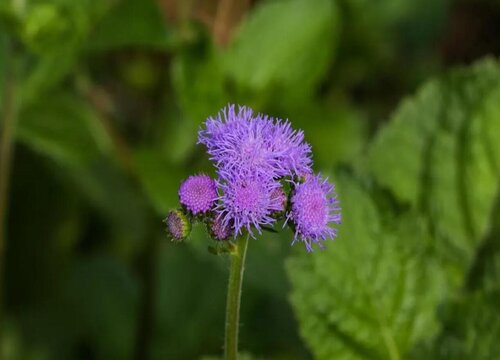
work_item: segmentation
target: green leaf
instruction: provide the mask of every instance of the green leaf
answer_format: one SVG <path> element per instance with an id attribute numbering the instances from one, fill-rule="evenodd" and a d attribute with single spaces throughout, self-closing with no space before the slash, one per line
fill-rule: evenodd
<path id="1" fill-rule="evenodd" d="M 39 99 L 35 104 L 24 109 L 20 115 L 18 131 L 18 138 L 37 152 L 41 153 L 62 164 L 71 167 L 84 167 L 110 151 L 110 143 L 107 135 L 97 116 L 86 102 L 70 94 L 58 92 Z"/>
<path id="2" fill-rule="evenodd" d="M 170 35 L 166 25 L 166 19 L 163 17 L 159 7 L 158 2 L 151 0 L 122 0 L 110 11 L 92 33 L 92 41 L 89 42 L 88 47 L 89 51 L 108 51 L 123 48 L 137 47 L 155 49 L 164 49 L 168 48 L 171 42 L 169 38 Z"/>
<path id="3" fill-rule="evenodd" d="M 488 293 L 482 293 L 478 292 L 458 297 L 444 306 L 440 313 L 444 326 L 444 331 L 430 344 L 425 347 L 417 348 L 412 358 L 417 359 L 434 359 L 438 360 L 453 359 L 464 360 L 473 359 L 481 360 L 498 359 L 500 355 L 500 344 L 498 340 L 500 336 L 500 304 L 498 300 L 500 291 L 493 291 Z"/>
<path id="4" fill-rule="evenodd" d="M 60 0 L 49 2 L 28 2 L 27 13 L 22 29 L 22 39 L 27 48 L 31 52 L 30 67 L 25 79 L 21 82 L 23 103 L 28 104 L 36 101 L 40 96 L 44 96 L 51 89 L 62 82 L 73 70 L 81 57 L 82 50 L 86 45 L 87 41 L 93 41 L 94 37 L 89 36 L 91 30 L 102 16 L 108 11 L 113 0 L 106 0 L 97 2 L 90 0 L 75 1 L 69 0 Z"/>
<path id="5" fill-rule="evenodd" d="M 29 106 L 38 101 L 39 97 L 43 97 L 69 76 L 75 65 L 78 59 L 78 52 L 72 45 L 62 45 L 58 50 L 39 57 L 32 69 L 20 85 L 21 89 L 23 101 L 23 106 Z"/>
<path id="6" fill-rule="evenodd" d="M 224 87 L 224 79 L 221 67 L 212 48 L 204 49 L 192 48 L 181 52 L 174 60 L 172 64 L 172 77 L 176 100 L 181 111 L 179 119 L 170 124 L 170 131 L 165 142 L 169 148 L 168 152 L 174 161 L 183 159 L 190 154 L 196 144 L 198 128 L 207 117 L 215 115 L 228 101 L 228 96 Z"/>
<path id="7" fill-rule="evenodd" d="M 392 191 L 398 200 L 408 203 L 428 218 L 434 233 L 441 241 L 436 243 L 443 255 L 467 268 L 475 251 L 489 224 L 489 217 L 495 194 L 499 191 L 498 174 L 498 144 L 490 138 L 489 132 L 498 128 L 500 120 L 500 104 L 499 100 L 500 82 L 500 68 L 497 62 L 486 59 L 470 68 L 457 70 L 424 86 L 415 97 L 404 102 L 388 125 L 378 134 L 370 149 L 369 161 L 372 172 L 379 183 Z"/>
<path id="8" fill-rule="evenodd" d="M 444 91 L 440 83 L 434 81 L 425 85 L 413 99 L 404 100 L 389 123 L 378 134 L 371 147 L 369 155 L 371 168 L 376 179 L 383 185 L 390 188 L 401 201 L 406 201 L 416 205 L 420 195 L 420 182 L 424 171 L 426 151 L 432 135 L 439 125 L 437 120 L 441 115 L 441 96 Z"/>
<path id="9" fill-rule="evenodd" d="M 84 196 L 93 210 L 97 211 L 107 222 L 109 232 L 106 237 L 107 244 L 112 248 L 117 256 L 127 257 L 134 256 L 139 247 L 143 246 L 144 241 L 150 230 L 148 224 L 149 206 L 136 184 L 114 163 L 108 160 L 99 162 L 87 168 L 75 168 L 67 172 L 68 177 L 76 184 L 78 189 Z"/>
<path id="10" fill-rule="evenodd" d="M 287 109 L 286 117 L 290 119 L 294 127 L 302 129 L 305 134 L 307 142 L 311 144 L 314 154 L 314 163 L 318 169 L 329 168 L 340 163 L 353 163 L 358 157 L 366 143 L 367 123 L 361 113 L 351 105 L 345 101 L 337 99 L 334 100 L 328 99 L 328 101 L 322 102 L 313 101 L 304 103 L 304 102 L 297 103 Z"/>
<path id="11" fill-rule="evenodd" d="M 369 193 L 352 178 L 342 177 L 337 186 L 342 208 L 343 221 L 337 241 L 329 244 L 325 250 L 309 254 L 300 249 L 288 262 L 287 268 L 293 287 L 291 300 L 301 325 L 301 333 L 317 359 L 404 359 L 416 343 L 436 333 L 439 329 L 434 313 L 436 305 L 447 295 L 446 275 L 436 260 L 425 252 L 429 237 L 424 223 L 411 213 L 395 218 L 381 216 L 381 209 L 377 207 Z"/>
<path id="12" fill-rule="evenodd" d="M 220 315 L 224 313 L 224 296 L 226 284 L 226 273 L 214 265 L 222 258 L 212 256 L 202 261 L 191 251 L 189 247 L 177 245 L 171 242 L 164 243 L 158 252 L 158 264 L 156 272 L 155 329 L 153 335 L 151 353 L 153 359 L 177 359 L 182 358 L 195 359 L 202 353 L 220 353 L 220 342 L 223 337 L 224 318 Z M 210 344 L 218 344 L 210 349 Z"/>
<path id="13" fill-rule="evenodd" d="M 97 256 L 79 261 L 74 264 L 62 291 L 62 299 L 63 309 L 71 312 L 65 319 L 73 319 L 72 323 L 65 324 L 70 332 L 73 327 L 83 332 L 82 335 L 89 337 L 96 346 L 97 358 L 104 359 L 128 359 L 133 350 L 136 327 L 138 303 L 138 283 L 124 265 L 113 259 L 102 256 Z"/>
<path id="14" fill-rule="evenodd" d="M 224 59 L 227 72 L 235 81 L 237 85 L 243 89 L 255 92 L 272 91 L 281 91 L 280 96 L 288 96 L 292 94 L 308 94 L 325 74 L 332 59 L 335 46 L 337 41 L 338 25 L 338 16 L 337 11 L 332 2 L 327 0 L 285 0 L 264 3 L 258 7 L 251 13 L 239 32 Z"/>
<path id="15" fill-rule="evenodd" d="M 154 206 L 158 214 L 165 215 L 170 209 L 179 207 L 177 191 L 181 181 L 184 177 L 184 173 L 163 158 L 158 150 L 150 149 L 138 149 L 134 156 L 134 163 L 142 186 L 145 192 Z"/>

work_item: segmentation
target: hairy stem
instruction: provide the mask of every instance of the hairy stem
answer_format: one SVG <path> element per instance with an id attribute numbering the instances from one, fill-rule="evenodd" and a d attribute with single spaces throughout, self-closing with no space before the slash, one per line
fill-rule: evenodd
<path id="1" fill-rule="evenodd" d="M 225 351 L 225 360 L 236 360 L 238 355 L 238 340 L 239 318 L 242 284 L 246 254 L 249 240 L 248 236 L 243 236 L 238 239 L 235 251 L 231 253 L 231 260 L 229 280 L 227 295 L 226 310 L 225 343 L 224 351 Z"/>

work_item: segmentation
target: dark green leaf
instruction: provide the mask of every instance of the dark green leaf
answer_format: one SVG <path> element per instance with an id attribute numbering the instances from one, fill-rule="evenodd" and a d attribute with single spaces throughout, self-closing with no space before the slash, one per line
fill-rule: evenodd
<path id="1" fill-rule="evenodd" d="M 171 130 L 166 140 L 169 145 L 169 153 L 174 161 L 185 158 L 193 149 L 196 143 L 198 127 L 209 117 L 216 114 L 221 108 L 227 104 L 228 97 L 224 88 L 224 78 L 219 64 L 212 49 L 203 50 L 195 49 L 187 50 L 176 57 L 172 65 L 173 84 L 177 101 L 182 112 L 171 125 Z"/>
<path id="2" fill-rule="evenodd" d="M 429 345 L 416 349 L 413 359 L 428 359 L 445 360 L 449 359 L 466 360 L 472 359 L 483 360 L 496 359 L 500 357 L 500 344 L 497 340 L 500 336 L 500 305 L 498 301 L 500 293 L 496 291 L 487 293 L 475 293 L 459 297 L 444 306 L 440 312 L 444 327 L 442 333 Z"/>
<path id="3" fill-rule="evenodd" d="M 73 319 L 72 325 L 68 323 L 68 327 L 73 326 L 82 331 L 84 336 L 89 336 L 96 345 L 97 357 L 101 359 L 128 359 L 133 350 L 136 327 L 138 303 L 138 285 L 136 281 L 124 265 L 115 260 L 104 257 L 94 257 L 75 263 L 63 292 L 63 302 L 72 313 L 67 315 L 67 319 Z"/>
<path id="4" fill-rule="evenodd" d="M 135 152 L 134 160 L 135 166 L 143 188 L 152 203 L 159 214 L 165 215 L 170 209 L 179 207 L 177 191 L 181 181 L 184 177 L 183 172 L 164 159 L 159 152 L 152 149 L 142 149 Z"/>
<path id="5" fill-rule="evenodd" d="M 37 103 L 24 109 L 20 116 L 18 132 L 19 139 L 35 150 L 64 165 L 72 167 L 85 166 L 89 164 L 110 151 L 110 144 L 109 139 L 98 117 L 85 101 L 68 94 L 58 92 L 39 99 Z"/>

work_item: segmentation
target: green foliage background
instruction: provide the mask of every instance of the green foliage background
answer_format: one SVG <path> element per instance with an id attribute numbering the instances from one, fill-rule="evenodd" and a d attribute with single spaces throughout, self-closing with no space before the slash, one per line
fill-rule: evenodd
<path id="1" fill-rule="evenodd" d="M 241 348 L 245 359 L 500 359 L 500 61 L 500 3 L 495 0 L 269 0 L 265 1 L 85 0 L 5 0 L 0 3 L 0 89 L 8 89 L 9 78 L 15 78 L 14 99 L 18 111 L 7 220 L 0 353 L 7 360 L 84 359 L 213 359 L 221 355 L 228 260 L 207 253 L 208 240 L 203 228 L 195 227 L 189 242 L 179 245 L 166 241 L 161 221 L 169 209 L 177 206 L 177 188 L 181 180 L 195 171 L 214 173 L 202 147 L 195 145 L 199 124 L 228 103 L 244 104 L 289 121 L 304 131 L 313 148 L 316 169 L 333 178 L 341 202 L 343 220 L 337 241 L 309 255 L 300 246 L 290 247 L 291 233 L 270 234 L 250 243 L 242 306 Z M 6 108 L 7 90 L 1 90 L 0 113 Z"/>

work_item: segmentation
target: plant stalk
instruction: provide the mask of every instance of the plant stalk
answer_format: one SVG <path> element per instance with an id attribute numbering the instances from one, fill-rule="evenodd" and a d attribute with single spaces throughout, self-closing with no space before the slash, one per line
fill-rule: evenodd
<path id="1" fill-rule="evenodd" d="M 228 289 L 227 294 L 226 311 L 225 342 L 224 351 L 226 360 L 236 360 L 238 356 L 238 343 L 239 317 L 241 297 L 242 283 L 249 238 L 248 236 L 243 236 L 238 239 L 235 250 L 230 254 L 231 260 Z"/>

